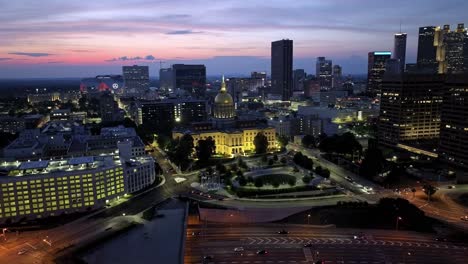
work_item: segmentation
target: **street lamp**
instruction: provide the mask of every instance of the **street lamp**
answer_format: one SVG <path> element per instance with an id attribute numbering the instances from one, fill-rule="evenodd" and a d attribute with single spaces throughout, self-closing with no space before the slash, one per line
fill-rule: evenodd
<path id="1" fill-rule="evenodd" d="M 310 220 L 311 214 L 308 214 L 307 217 L 308 221 L 308 225 L 310 225 Z"/>
<path id="2" fill-rule="evenodd" d="M 399 222 L 400 221 L 403 219 L 399 216 L 396 218 L 396 230 L 398 230 Z"/>

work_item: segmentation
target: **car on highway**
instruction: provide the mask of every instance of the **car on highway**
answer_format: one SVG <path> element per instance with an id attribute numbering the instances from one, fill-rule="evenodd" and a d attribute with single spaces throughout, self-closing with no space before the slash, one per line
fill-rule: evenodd
<path id="1" fill-rule="evenodd" d="M 213 261 L 214 257 L 210 255 L 206 255 L 208 256 L 204 256 L 203 258 L 205 262 L 209 261 Z"/>
<path id="2" fill-rule="evenodd" d="M 353 235 L 353 239 L 358 240 L 362 240 L 366 238 L 364 234 L 365 233 L 360 233 Z"/>
<path id="3" fill-rule="evenodd" d="M 454 185 L 450 185 L 446 188 L 450 189 L 454 189 L 457 187 Z"/>
<path id="4" fill-rule="evenodd" d="M 308 248 L 312 247 L 312 243 L 310 242 L 307 243 L 303 245 L 304 248 Z"/>
<path id="5" fill-rule="evenodd" d="M 281 234 L 289 234 L 289 232 L 284 229 L 281 230 L 276 233 Z"/>
<path id="6" fill-rule="evenodd" d="M 28 251 L 24 249 L 21 250 L 17 252 L 19 253 L 16 254 L 21 255 L 22 255 L 26 253 Z"/>
<path id="7" fill-rule="evenodd" d="M 354 182 L 354 181 L 351 177 L 347 176 L 346 175 L 345 179 L 350 182 Z"/>
<path id="8" fill-rule="evenodd" d="M 468 215 L 467 215 L 460 217 L 461 220 L 464 221 L 468 221 Z"/>
<path id="9" fill-rule="evenodd" d="M 236 247 L 235 249 L 234 247 L 234 252 L 240 252 L 244 251 L 244 248 L 242 247 Z"/>
<path id="10" fill-rule="evenodd" d="M 264 255 L 268 253 L 265 249 L 261 249 L 263 250 L 259 250 L 255 253 L 258 255 Z"/>
<path id="11" fill-rule="evenodd" d="M 435 241 L 443 242 L 447 242 L 447 238 L 443 237 L 437 237 L 436 236 Z"/>

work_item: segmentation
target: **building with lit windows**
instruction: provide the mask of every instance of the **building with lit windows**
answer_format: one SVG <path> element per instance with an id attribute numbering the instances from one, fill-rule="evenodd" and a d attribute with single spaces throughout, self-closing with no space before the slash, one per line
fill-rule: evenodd
<path id="1" fill-rule="evenodd" d="M 88 211 L 103 207 L 110 200 L 123 196 L 127 193 L 132 193 L 152 184 L 155 178 L 154 160 L 148 156 L 126 160 L 118 156 L 88 156 L 82 157 L 58 160 L 48 160 L 4 162 L 0 163 L 0 223 L 9 223 L 71 213 Z"/>
<path id="2" fill-rule="evenodd" d="M 271 43 L 271 90 L 270 94 L 279 95 L 283 101 L 288 101 L 292 95 L 293 87 L 293 40 L 283 39 Z"/>
<path id="3" fill-rule="evenodd" d="M 197 146 L 198 140 L 204 139 L 211 137 L 215 142 L 217 153 L 227 155 L 242 155 L 256 151 L 253 143 L 255 136 L 260 133 L 264 134 L 268 140 L 268 149 L 271 151 L 276 150 L 277 146 L 276 139 L 276 133 L 275 128 L 269 126 L 260 120 L 241 120 L 236 118 L 236 113 L 233 98 L 227 91 L 225 82 L 223 77 L 221 88 L 214 100 L 213 111 L 213 115 L 210 122 L 205 122 L 193 123 L 188 126 L 178 127 L 172 131 L 172 135 L 173 139 L 179 139 L 185 134 L 189 134 L 193 137 L 195 146 Z"/>
<path id="4" fill-rule="evenodd" d="M 385 73 L 387 60 L 391 58 L 392 53 L 387 51 L 378 51 L 374 52 L 368 52 L 368 76 L 367 91 L 376 94 L 380 94 L 381 89 L 382 85 L 382 80 Z"/>
<path id="5" fill-rule="evenodd" d="M 420 74 L 405 74 L 400 76 L 386 76 L 382 86 L 382 90 L 379 123 L 379 133 L 378 138 L 379 144 L 408 150 L 416 153 L 423 154 L 428 156 L 437 157 L 436 150 L 439 137 L 441 117 L 441 111 L 444 80 L 444 75 Z"/>
<path id="6" fill-rule="evenodd" d="M 439 153 L 439 157 L 453 166 L 462 169 L 456 173 L 458 183 L 468 183 L 468 117 L 468 77 L 465 75 L 453 75 L 447 77 L 444 86 L 444 92 L 441 117 L 441 123 Z"/>
<path id="7" fill-rule="evenodd" d="M 149 66 L 142 66 L 134 65 L 132 66 L 123 66 L 122 68 L 123 76 L 125 83 L 126 88 L 126 92 L 134 93 L 143 92 L 149 89 Z"/>
<path id="8" fill-rule="evenodd" d="M 333 71 L 332 64 L 332 60 L 328 60 L 327 61 L 325 57 L 318 57 L 316 63 L 316 78 L 319 80 L 320 84 L 320 88 L 323 90 L 330 90 L 332 87 Z"/>

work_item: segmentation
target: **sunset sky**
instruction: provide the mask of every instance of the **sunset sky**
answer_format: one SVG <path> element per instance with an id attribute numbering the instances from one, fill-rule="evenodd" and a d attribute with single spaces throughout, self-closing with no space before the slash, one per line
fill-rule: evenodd
<path id="1" fill-rule="evenodd" d="M 375 50 L 393 50 L 393 33 L 398 32 L 401 19 L 403 31 L 408 33 L 408 62 L 416 62 L 417 32 L 419 26 L 450 24 L 453 28 L 458 23 L 468 23 L 468 0 L 326 0 L 263 1 L 251 0 L 162 0 L 158 1 L 142 0 L 92 0 L 57 0 L 9 1 L 1 0 L 0 5 L 0 78 L 49 77 L 80 77 L 111 73 L 121 73 L 121 66 L 136 64 L 151 66 L 150 76 L 156 76 L 160 60 L 165 61 L 164 67 L 174 63 L 206 63 L 208 74 L 245 74 L 255 70 L 270 72 L 270 42 L 276 40 L 286 38 L 294 40 L 294 66 L 312 72 L 315 68 L 315 56 L 332 57 L 334 64 L 342 64 L 344 73 L 366 73 L 367 52 Z"/>

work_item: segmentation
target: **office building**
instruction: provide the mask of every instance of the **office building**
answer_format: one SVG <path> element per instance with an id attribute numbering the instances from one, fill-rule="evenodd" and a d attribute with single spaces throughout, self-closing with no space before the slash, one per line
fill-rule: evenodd
<path id="1" fill-rule="evenodd" d="M 444 92 L 442 108 L 440 132 L 440 136 L 439 157 L 443 160 L 449 163 L 454 167 L 461 169 L 457 174 L 457 180 L 461 183 L 467 183 L 468 181 L 468 123 L 468 77 L 465 75 L 454 75 L 450 76 L 448 75 L 444 85 Z"/>
<path id="2" fill-rule="evenodd" d="M 436 31 L 436 26 L 427 26 L 425 27 L 420 27 L 419 30 L 418 41 L 417 64 L 419 70 L 424 71 L 430 73 L 437 73 L 438 69 L 438 63 L 436 58 L 437 52 L 437 46 L 433 43 L 435 43 Z"/>
<path id="3" fill-rule="evenodd" d="M 389 59 L 386 61 L 385 70 L 385 75 L 399 75 L 403 73 L 402 70 L 400 61 L 401 60 L 392 58 L 393 59 Z"/>
<path id="4" fill-rule="evenodd" d="M 330 90 L 332 87 L 332 80 L 333 76 L 332 67 L 332 61 L 330 60 L 326 60 L 326 58 L 324 57 L 318 57 L 316 63 L 316 76 L 320 83 L 321 89 L 324 90 Z"/>
<path id="5" fill-rule="evenodd" d="M 343 85 L 342 68 L 340 65 L 333 65 L 333 69 L 332 84 L 332 88 L 336 90 L 341 89 Z"/>
<path id="6" fill-rule="evenodd" d="M 255 72 L 251 72 L 251 78 L 254 79 L 260 79 L 266 82 L 267 78 L 267 76 L 266 72 L 259 72 L 253 71 Z"/>
<path id="7" fill-rule="evenodd" d="M 468 37 L 467 30 L 464 26 L 464 24 L 458 24 L 457 29 L 453 31 L 449 30 L 450 26 L 446 25 L 446 29 L 443 36 L 444 45 L 443 45 L 445 56 L 445 64 L 442 69 L 442 73 L 455 74 L 468 73 L 467 69 L 468 67 L 465 63 L 468 58 L 466 56 L 468 47 L 467 42 Z"/>
<path id="8" fill-rule="evenodd" d="M 0 197 L 0 223 L 10 223 L 14 222 L 78 212 L 83 212 L 104 207 L 108 201 L 125 195 L 125 194 L 140 190 L 152 184 L 155 178 L 154 160 L 149 156 L 136 158 L 130 162 L 121 159 L 117 156 L 88 156 L 58 160 L 50 160 L 2 162 L 0 166 L 1 170 L 0 184 L 1 188 Z"/>
<path id="9" fill-rule="evenodd" d="M 394 42 L 393 59 L 397 60 L 399 62 L 400 66 L 400 71 L 402 74 L 405 70 L 406 60 L 406 52 L 407 34 L 405 33 L 396 33 L 394 37 Z"/>
<path id="10" fill-rule="evenodd" d="M 374 94 L 380 94 L 382 84 L 382 80 L 385 73 L 385 69 L 387 60 L 391 58 L 392 53 L 387 51 L 377 51 L 373 52 L 368 52 L 368 75 L 367 92 Z"/>
<path id="11" fill-rule="evenodd" d="M 303 91 L 304 89 L 304 85 L 306 78 L 306 74 L 304 70 L 305 69 L 297 69 L 293 71 L 293 91 Z"/>
<path id="12" fill-rule="evenodd" d="M 436 157 L 435 150 L 439 136 L 444 76 L 431 74 L 404 74 L 399 76 L 386 76 L 382 86 L 382 90 L 379 121 L 379 133 L 378 137 L 379 143 L 383 145 L 405 149 L 409 151 L 434 157 Z"/>
<path id="13" fill-rule="evenodd" d="M 293 40 L 284 39 L 283 40 L 275 41 L 271 43 L 271 79 L 272 81 L 271 94 L 280 95 L 283 101 L 288 101 L 292 95 L 293 85 Z"/>
<path id="14" fill-rule="evenodd" d="M 197 122 L 206 121 L 207 117 L 207 108 L 206 101 L 193 99 L 168 99 L 160 101 L 143 102 L 137 102 L 136 113 L 134 113 L 135 122 L 138 124 L 155 131 L 171 131 L 175 126 L 186 125 L 192 122 Z"/>
<path id="15" fill-rule="evenodd" d="M 172 74 L 173 78 L 172 85 L 174 89 L 180 89 L 186 91 L 190 95 L 197 97 L 204 97 L 206 90 L 206 69 L 205 65 L 199 65 L 177 64 L 173 64 L 172 67 Z"/>
<path id="16" fill-rule="evenodd" d="M 161 68 L 159 71 L 159 84 L 160 90 L 164 91 L 165 92 L 169 92 L 173 91 L 173 73 L 172 68 Z"/>
<path id="17" fill-rule="evenodd" d="M 123 72 L 123 76 L 125 83 L 127 93 L 141 93 L 146 92 L 149 88 L 149 66 L 142 66 L 134 65 L 132 66 L 123 66 L 122 68 Z"/>
<path id="18" fill-rule="evenodd" d="M 109 92 L 104 92 L 99 98 L 99 110 L 102 122 L 107 123 L 121 121 L 124 119 L 124 111 L 118 107 L 118 103 L 114 100 L 114 95 Z"/>

